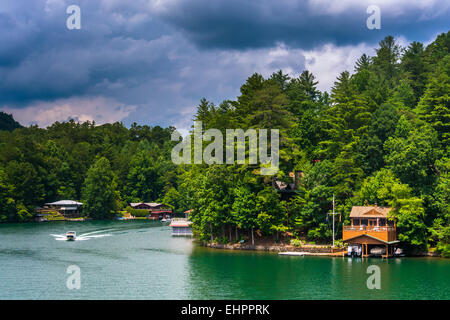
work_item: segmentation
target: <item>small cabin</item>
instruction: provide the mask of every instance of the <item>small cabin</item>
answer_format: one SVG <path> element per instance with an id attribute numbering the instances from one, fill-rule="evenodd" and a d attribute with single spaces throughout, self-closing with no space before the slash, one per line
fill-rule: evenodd
<path id="1" fill-rule="evenodd" d="M 170 219 L 172 214 L 172 209 L 167 205 L 159 203 L 145 203 L 141 202 L 139 203 L 130 203 L 131 208 L 135 209 L 146 210 L 149 212 L 148 218 L 153 220 L 164 219 Z"/>
<path id="2" fill-rule="evenodd" d="M 272 179 L 272 188 L 277 191 L 280 195 L 281 200 L 289 200 L 293 196 L 299 191 L 299 185 L 300 181 L 304 176 L 303 172 L 299 171 L 289 172 L 289 176 L 285 176 L 283 180 L 279 180 L 274 177 Z"/>
<path id="3" fill-rule="evenodd" d="M 399 242 L 397 238 L 396 221 L 388 218 L 391 207 L 379 207 L 376 205 L 373 206 L 355 206 L 351 209 L 350 217 L 351 224 L 343 226 L 343 242 L 354 248 L 359 252 L 360 252 L 362 257 L 367 257 L 371 252 L 371 250 L 376 248 L 383 251 L 382 257 L 388 257 L 394 254 L 394 245 Z"/>

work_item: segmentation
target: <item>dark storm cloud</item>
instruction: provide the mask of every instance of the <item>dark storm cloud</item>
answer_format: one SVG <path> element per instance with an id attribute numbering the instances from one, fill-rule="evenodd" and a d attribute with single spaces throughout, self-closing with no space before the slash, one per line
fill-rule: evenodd
<path id="1" fill-rule="evenodd" d="M 128 116 L 126 123 L 132 121 L 167 124 L 190 121 L 193 107 L 204 96 L 216 102 L 236 95 L 242 82 L 253 72 L 269 74 L 280 69 L 298 74 L 305 66 L 305 57 L 301 50 L 317 49 L 323 44 L 332 43 L 338 46 L 375 43 L 388 34 L 399 35 L 411 40 L 428 40 L 437 33 L 448 30 L 449 5 L 436 1 L 398 0 L 394 6 L 387 1 L 379 1 L 382 12 L 382 29 L 374 31 L 366 28 L 366 9 L 368 1 L 328 0 L 294 1 L 244 0 L 135 0 L 131 1 L 115 0 L 1 0 L 0 8 L 0 107 L 21 110 L 36 105 L 45 107 L 55 114 L 64 113 L 64 99 L 72 103 L 86 101 L 86 106 L 111 103 L 126 110 L 136 110 Z M 82 30 L 67 30 L 66 25 L 66 9 L 71 3 L 81 6 Z M 58 110 L 52 110 L 52 102 L 59 102 Z M 85 107 L 79 114 L 91 117 Z M 117 112 L 112 105 L 111 112 Z"/>
<path id="2" fill-rule="evenodd" d="M 164 41 L 161 37 L 165 27 L 152 21 L 148 12 L 143 16 L 137 7 L 130 6 L 121 13 L 116 12 L 122 7 L 109 6 L 100 6 L 100 2 L 90 1 L 79 1 L 82 11 L 82 30 L 67 30 L 66 25 L 68 1 L 42 1 L 28 1 L 19 7 L 18 2 L 8 1 L 0 3 L 0 77 L 2 81 L 0 88 L 0 99 L 1 103 L 25 104 L 33 100 L 46 100 L 81 94 L 101 88 L 105 88 L 105 84 L 119 84 L 125 89 L 151 75 L 158 76 L 168 69 L 169 63 L 167 55 L 160 51 L 164 46 Z M 133 18 L 139 19 L 133 23 Z"/>
<path id="3" fill-rule="evenodd" d="M 292 47 L 310 49 L 326 43 L 332 43 L 338 45 L 349 45 L 364 42 L 375 42 L 388 33 L 396 35 L 402 35 L 408 38 L 428 40 L 437 30 L 445 31 L 450 26 L 449 21 L 450 17 L 449 4 L 444 1 L 422 1 L 423 5 L 417 5 L 417 1 L 390 1 L 327 1 L 253 0 L 249 1 L 229 0 L 206 1 L 202 0 L 181 0 L 170 2 L 161 14 L 164 19 L 183 32 L 198 45 L 205 48 L 229 48 L 242 49 L 258 47 L 269 47 L 281 41 Z M 369 16 L 366 11 L 368 5 L 378 3 L 381 10 L 382 30 L 369 30 L 366 26 L 366 20 Z"/>

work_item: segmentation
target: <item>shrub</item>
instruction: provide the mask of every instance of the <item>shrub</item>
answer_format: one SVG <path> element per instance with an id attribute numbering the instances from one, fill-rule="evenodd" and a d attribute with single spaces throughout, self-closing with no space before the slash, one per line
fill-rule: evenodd
<path id="1" fill-rule="evenodd" d="M 290 242 L 291 245 L 295 247 L 300 247 L 302 245 L 302 241 L 298 239 L 291 239 Z"/>
<path id="2" fill-rule="evenodd" d="M 149 214 L 148 210 L 142 209 L 132 209 L 132 210 L 131 214 L 136 217 L 145 217 Z"/>
<path id="3" fill-rule="evenodd" d="M 341 240 L 335 240 L 335 246 L 341 248 L 344 246 L 343 241 Z"/>
<path id="4" fill-rule="evenodd" d="M 142 209 L 134 209 L 130 206 L 127 206 L 125 210 L 133 216 L 138 217 L 147 217 L 149 214 L 148 210 Z"/>
<path id="5" fill-rule="evenodd" d="M 436 251 L 440 253 L 442 257 L 446 258 L 450 258 L 450 244 L 446 243 L 439 242 L 437 246 Z"/>

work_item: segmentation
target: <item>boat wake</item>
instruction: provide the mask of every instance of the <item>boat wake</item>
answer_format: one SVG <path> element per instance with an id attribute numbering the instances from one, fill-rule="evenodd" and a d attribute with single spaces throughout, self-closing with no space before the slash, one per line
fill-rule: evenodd
<path id="1" fill-rule="evenodd" d="M 106 230 L 102 230 L 90 232 L 78 235 L 76 237 L 73 241 L 84 241 L 97 238 L 101 238 L 110 236 L 113 234 L 108 233 L 100 234 L 96 234 L 99 233 L 113 230 L 115 229 L 108 229 Z M 55 240 L 60 241 L 67 241 L 67 237 L 66 234 L 49 234 L 54 237 Z"/>

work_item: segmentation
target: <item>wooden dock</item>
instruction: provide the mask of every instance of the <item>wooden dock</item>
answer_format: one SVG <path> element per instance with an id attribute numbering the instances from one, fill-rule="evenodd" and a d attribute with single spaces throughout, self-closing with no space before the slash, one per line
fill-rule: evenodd
<path id="1" fill-rule="evenodd" d="M 329 253 L 310 252 L 292 252 L 286 251 L 288 252 L 281 252 L 277 253 L 280 255 L 291 256 L 303 256 L 307 255 L 314 256 L 329 256 L 342 257 L 347 252 L 345 251 L 341 251 Z"/>
<path id="2" fill-rule="evenodd" d="M 309 255 L 312 253 L 306 252 L 279 252 L 279 255 L 296 256 L 300 256 Z"/>

